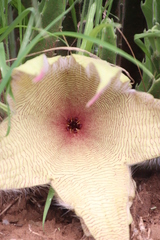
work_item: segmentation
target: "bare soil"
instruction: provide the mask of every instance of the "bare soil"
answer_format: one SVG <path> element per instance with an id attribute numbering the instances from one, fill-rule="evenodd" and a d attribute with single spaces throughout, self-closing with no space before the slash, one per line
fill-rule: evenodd
<path id="1" fill-rule="evenodd" d="M 58 206 L 54 200 L 49 210 L 46 221 L 44 227 L 44 231 L 42 225 L 42 220 L 45 202 L 47 196 L 48 188 L 40 187 L 24 190 L 17 192 L 1 192 L 0 197 L 0 239 L 11 240 L 15 240 L 19 239 L 24 240 L 51 240 L 55 239 L 60 240 L 76 240 L 83 239 L 83 233 L 80 223 L 78 219 L 73 212 L 64 209 L 60 206 Z M 88 240 L 92 238 L 84 238 L 84 239 Z"/>
<path id="2" fill-rule="evenodd" d="M 133 204 L 131 208 L 131 212 L 133 217 L 133 222 L 131 225 L 131 239 L 134 240 L 160 240 L 160 171 L 159 173 L 158 171 L 153 173 L 149 176 L 139 177 L 135 177 L 135 180 L 137 185 L 137 189 L 136 196 L 133 202 Z"/>
<path id="3" fill-rule="evenodd" d="M 18 192 L 0 192 L 0 239 L 11 240 L 15 240 L 19 239 L 24 240 L 78 240 L 82 239 L 89 240 L 93 238 L 85 238 L 79 220 L 75 215 L 74 212 L 69 211 L 57 205 L 54 199 L 48 213 L 46 222 L 43 231 L 42 224 L 43 211 L 48 191 L 48 187 L 38 187 L 25 190 Z M 131 210 L 133 218 L 133 222 L 130 228 L 131 232 L 130 233 L 132 240 L 160 240 L 160 173 L 156 172 L 149 176 L 137 177 L 134 178 L 137 185 L 137 192 Z"/>

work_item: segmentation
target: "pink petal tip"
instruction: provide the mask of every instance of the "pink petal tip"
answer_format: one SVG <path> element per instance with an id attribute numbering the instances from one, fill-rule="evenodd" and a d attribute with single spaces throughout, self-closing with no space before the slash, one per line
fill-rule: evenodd
<path id="1" fill-rule="evenodd" d="M 44 54 L 43 57 L 43 64 L 42 68 L 40 72 L 41 73 L 37 75 L 33 80 L 34 83 L 36 83 L 42 80 L 48 71 L 49 67 L 49 64 L 46 56 Z"/>

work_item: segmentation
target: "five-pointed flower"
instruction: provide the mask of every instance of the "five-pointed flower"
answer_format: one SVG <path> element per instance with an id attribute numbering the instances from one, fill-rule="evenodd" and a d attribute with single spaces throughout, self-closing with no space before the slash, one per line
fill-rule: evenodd
<path id="1" fill-rule="evenodd" d="M 29 187 L 42 184 L 50 183 L 64 204 L 73 208 L 82 221 L 86 234 L 88 229 L 91 235 L 96 239 L 129 240 L 129 234 L 128 224 L 132 221 L 129 211 L 129 196 L 133 197 L 133 186 L 130 174 L 129 165 L 137 163 L 156 157 L 160 155 L 160 101 L 155 99 L 150 95 L 132 90 L 128 78 L 121 71 L 119 67 L 110 66 L 107 62 L 78 55 L 63 57 L 59 56 L 49 59 L 42 55 L 25 63 L 13 71 L 11 85 L 15 101 L 8 96 L 8 101 L 12 111 L 10 134 L 5 138 L 8 121 L 4 120 L 0 125 L 0 189 L 11 189 Z"/>

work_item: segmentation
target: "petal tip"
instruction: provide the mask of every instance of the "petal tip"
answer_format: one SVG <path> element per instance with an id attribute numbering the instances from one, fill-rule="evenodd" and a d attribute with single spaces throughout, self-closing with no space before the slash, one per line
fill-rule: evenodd
<path id="1" fill-rule="evenodd" d="M 101 93 L 101 92 L 97 93 L 93 96 L 94 97 L 90 99 L 86 105 L 87 108 L 94 104 L 98 99 L 100 97 Z"/>
<path id="2" fill-rule="evenodd" d="M 42 65 L 43 63 L 42 68 L 40 72 L 33 80 L 34 83 L 36 83 L 40 81 L 41 81 L 48 71 L 49 67 L 49 63 L 47 58 L 46 55 L 43 55 L 43 61 Z"/>

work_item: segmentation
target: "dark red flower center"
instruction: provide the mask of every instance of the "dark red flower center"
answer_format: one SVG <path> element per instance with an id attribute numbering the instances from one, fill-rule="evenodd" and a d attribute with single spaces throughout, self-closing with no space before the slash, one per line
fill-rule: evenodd
<path id="1" fill-rule="evenodd" d="M 82 125 L 79 120 L 78 117 L 74 117 L 76 118 L 68 118 L 67 120 L 66 127 L 67 131 L 70 131 L 72 133 L 78 133 L 78 132 L 82 127 Z"/>

